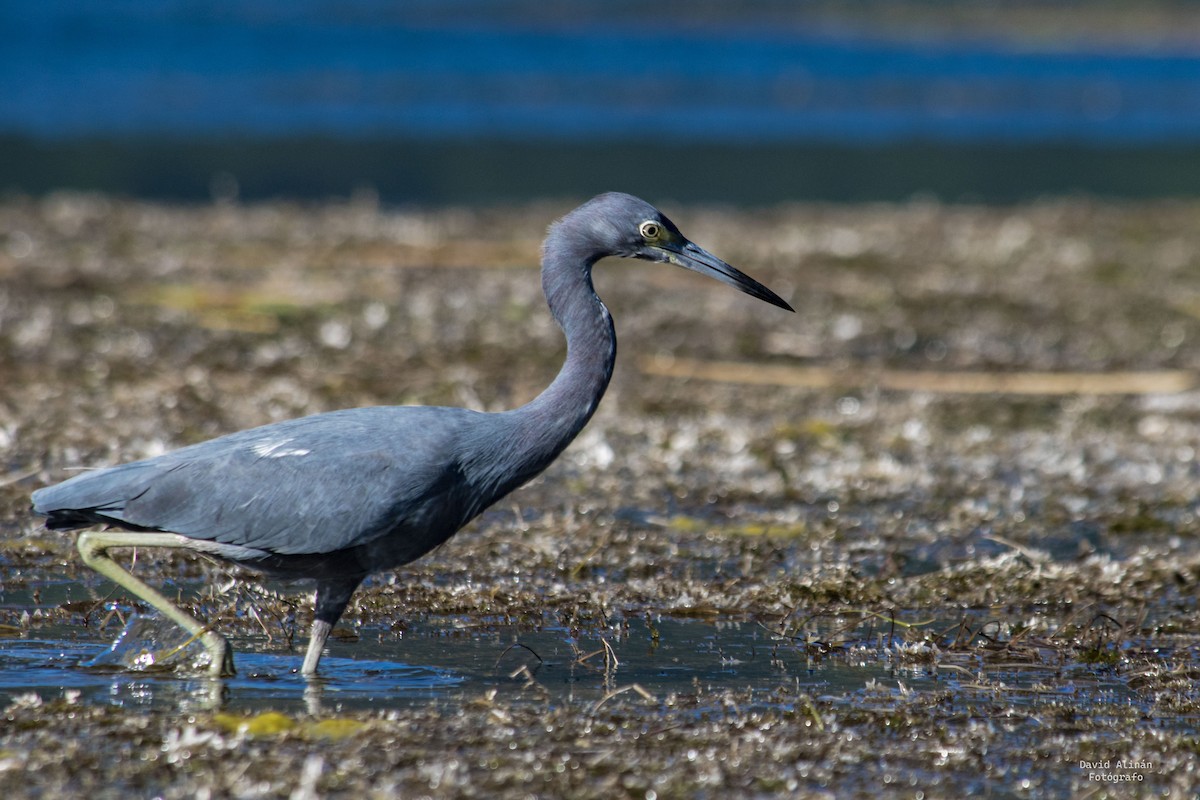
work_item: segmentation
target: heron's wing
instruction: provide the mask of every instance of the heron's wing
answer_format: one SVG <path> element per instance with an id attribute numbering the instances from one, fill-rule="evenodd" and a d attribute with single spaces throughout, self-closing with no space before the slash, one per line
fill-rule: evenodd
<path id="1" fill-rule="evenodd" d="M 406 529 L 419 536 L 448 521 L 435 517 L 446 514 L 445 496 L 461 489 L 455 466 L 456 435 L 472 412 L 450 409 L 402 408 L 356 409 L 300 419 L 233 434 L 147 460 L 87 473 L 34 494 L 35 510 L 50 517 L 47 525 L 63 528 L 105 521 L 138 529 L 157 530 L 284 555 L 328 553 L 368 542 L 385 534 Z"/>

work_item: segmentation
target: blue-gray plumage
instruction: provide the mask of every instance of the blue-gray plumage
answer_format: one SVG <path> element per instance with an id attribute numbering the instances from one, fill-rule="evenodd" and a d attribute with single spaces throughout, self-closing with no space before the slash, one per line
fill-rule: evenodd
<path id="1" fill-rule="evenodd" d="M 249 429 L 137 462 L 89 472 L 33 493 L 34 509 L 52 530 L 108 525 L 106 530 L 82 532 L 77 543 L 84 561 L 181 625 L 206 645 L 213 675 L 233 674 L 232 657 L 225 640 L 118 565 L 106 553 L 111 547 L 179 547 L 207 553 L 271 575 L 316 581 L 315 615 L 302 673 L 314 674 L 329 633 L 366 575 L 406 564 L 441 544 L 484 509 L 546 468 L 576 436 L 593 414 L 610 380 L 617 348 L 611 317 L 592 287 L 591 267 L 604 256 L 631 257 L 681 266 L 708 275 L 783 309 L 792 308 L 767 288 L 685 239 L 672 222 L 650 205 L 628 194 L 608 193 L 592 199 L 551 225 L 543 248 L 542 281 L 548 305 L 568 340 L 566 363 L 550 386 L 529 404 L 509 412 L 489 413 L 442 407 L 371 407 L 336 411 Z"/>

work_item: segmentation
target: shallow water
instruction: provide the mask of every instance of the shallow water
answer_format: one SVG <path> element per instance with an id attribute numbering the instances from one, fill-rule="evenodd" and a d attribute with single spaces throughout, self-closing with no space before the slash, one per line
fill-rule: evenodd
<path id="1" fill-rule="evenodd" d="M 296 658 L 262 653 L 240 653 L 240 675 L 217 683 L 200 675 L 103 669 L 86 665 L 99 653 L 94 644 L 66 639 L 29 639 L 6 643 L 0 654 L 0 703 L 6 704 L 31 691 L 47 702 L 60 698 L 92 703 L 106 703 L 133 709 L 181 709 L 216 706 L 257 711 L 311 709 L 304 697 L 309 684 L 295 672 Z M 465 677 L 447 671 L 367 660 L 332 658 L 324 661 L 321 691 L 326 699 L 350 710 L 374 707 L 382 696 L 395 703 L 417 698 L 424 702 L 442 690 L 461 684 Z"/>
<path id="2" fill-rule="evenodd" d="M 454 619 L 410 624 L 400 635 L 376 626 L 363 626 L 358 642 L 332 642 L 321 663 L 319 680 L 308 682 L 297 673 L 303 653 L 261 640 L 232 640 L 238 676 L 217 682 L 185 669 L 167 667 L 143 671 L 98 664 L 108 656 L 112 632 L 61 625 L 41 626 L 33 636 L 3 640 L 0 650 L 0 708 L 31 691 L 47 702 L 61 698 L 135 708 L 166 710 L 216 706 L 247 711 L 353 711 L 429 704 L 456 707 L 493 689 L 525 687 L 544 700 L 598 702 L 616 688 L 635 685 L 649 695 L 701 693 L 716 695 L 724 689 L 753 689 L 765 693 L 782 684 L 818 695 L 856 691 L 872 681 L 894 679 L 897 673 L 887 661 L 876 658 L 813 660 L 798 646 L 749 621 L 718 624 L 688 619 L 626 620 L 609 635 L 574 635 L 563 628 L 532 629 Z M 169 623 L 157 620 L 136 639 L 138 646 L 163 650 L 178 641 Z M 904 680 L 934 684 L 937 679 L 905 670 Z"/>

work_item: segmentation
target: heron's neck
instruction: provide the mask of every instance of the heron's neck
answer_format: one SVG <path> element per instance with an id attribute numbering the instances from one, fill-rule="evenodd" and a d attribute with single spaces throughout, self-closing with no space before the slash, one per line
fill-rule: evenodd
<path id="1" fill-rule="evenodd" d="M 520 441 L 525 456 L 542 463 L 537 467 L 538 472 L 558 455 L 575 437 L 591 418 L 607 387 L 612 374 L 616 352 L 616 338 L 611 316 L 592 287 L 591 270 L 595 257 L 575 252 L 552 232 L 544 251 L 542 272 L 543 288 L 551 311 L 567 338 L 567 358 L 555 380 L 535 400 L 511 413 L 518 418 L 521 431 Z"/>

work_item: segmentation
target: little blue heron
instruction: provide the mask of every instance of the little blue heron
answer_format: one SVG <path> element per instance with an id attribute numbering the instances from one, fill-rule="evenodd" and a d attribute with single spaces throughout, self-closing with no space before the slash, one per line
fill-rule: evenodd
<path id="1" fill-rule="evenodd" d="M 567 341 L 567 361 L 549 387 L 524 407 L 498 414 L 443 407 L 365 407 L 325 413 L 244 430 L 148 459 L 88 472 L 33 493 L 34 510 L 54 530 L 106 526 L 78 534 L 77 547 L 85 564 L 146 602 L 201 641 L 210 658 L 209 671 L 216 677 L 234 674 L 232 654 L 226 639 L 173 604 L 161 593 L 118 565 L 107 553 L 112 548 L 143 547 L 181 548 L 214 556 L 275 577 L 315 581 L 314 618 L 301 674 L 314 675 L 332 628 L 366 575 L 409 563 L 437 547 L 490 505 L 539 474 L 563 451 L 590 419 L 605 391 L 613 371 L 616 342 L 611 316 L 593 289 L 592 268 L 604 256 L 619 256 L 672 264 L 707 275 L 785 310 L 793 309 L 769 289 L 686 239 L 674 224 L 651 205 L 628 194 L 610 193 L 595 197 L 551 225 L 543 245 L 541 278 L 547 302 Z"/>

